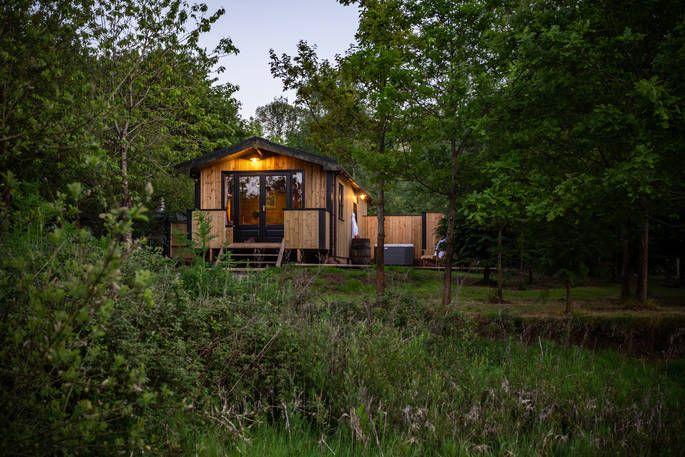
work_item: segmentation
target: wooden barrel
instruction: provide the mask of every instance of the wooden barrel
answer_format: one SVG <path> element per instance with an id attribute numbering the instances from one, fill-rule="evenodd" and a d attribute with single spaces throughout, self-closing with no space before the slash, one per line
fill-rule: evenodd
<path id="1" fill-rule="evenodd" d="M 350 259 L 352 264 L 359 265 L 367 265 L 371 263 L 371 258 L 370 239 L 364 238 L 356 238 L 352 239 L 350 251 Z"/>

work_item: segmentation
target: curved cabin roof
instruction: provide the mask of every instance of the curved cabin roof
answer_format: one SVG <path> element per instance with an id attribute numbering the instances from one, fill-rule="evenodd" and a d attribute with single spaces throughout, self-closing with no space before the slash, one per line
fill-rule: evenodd
<path id="1" fill-rule="evenodd" d="M 199 175 L 199 171 L 217 161 L 233 156 L 237 158 L 251 150 L 255 150 L 260 153 L 265 152 L 292 157 L 321 166 L 323 170 L 339 172 L 352 183 L 353 187 L 361 191 L 366 193 L 354 180 L 335 159 L 294 148 L 274 143 L 264 138 L 253 136 L 241 142 L 226 148 L 221 148 L 198 157 L 178 164 L 174 167 L 178 170 L 193 176 Z"/>

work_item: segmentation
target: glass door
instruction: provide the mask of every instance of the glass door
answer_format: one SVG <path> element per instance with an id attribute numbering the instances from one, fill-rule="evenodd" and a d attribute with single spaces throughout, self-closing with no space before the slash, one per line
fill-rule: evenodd
<path id="1" fill-rule="evenodd" d="M 287 175 L 267 175 L 263 176 L 264 184 L 264 220 L 262 238 L 264 241 L 275 242 L 280 242 L 284 235 L 284 211 L 287 207 Z"/>
<path id="2" fill-rule="evenodd" d="M 238 177 L 237 183 L 238 187 L 237 196 L 238 196 L 237 223 L 237 241 L 259 241 L 260 235 L 261 205 L 261 181 L 260 176 L 252 175 L 244 175 Z"/>
<path id="3" fill-rule="evenodd" d="M 241 242 L 257 241 L 270 242 L 280 242 L 284 235 L 284 210 L 293 207 L 299 208 L 302 204 L 301 172 L 293 173 L 266 173 L 245 175 L 237 173 L 235 179 L 226 179 L 225 186 L 232 186 L 235 180 L 236 192 L 236 198 L 232 200 L 236 206 L 232 221 L 234 221 L 234 239 Z M 226 200 L 231 198 L 227 192 Z M 230 206 L 224 202 L 226 209 Z"/>

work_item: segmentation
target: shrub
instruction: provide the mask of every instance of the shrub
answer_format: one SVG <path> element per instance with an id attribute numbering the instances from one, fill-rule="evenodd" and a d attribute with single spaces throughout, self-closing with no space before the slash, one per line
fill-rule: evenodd
<path id="1" fill-rule="evenodd" d="M 477 338 L 474 325 L 455 310 L 445 315 L 404 292 L 390 292 L 384 308 L 369 309 L 362 302 L 319 301 L 308 279 L 285 280 L 275 271 L 235 278 L 220 262 L 212 266 L 198 260 L 187 268 L 140 244 L 129 251 L 117 241 L 141 211 L 116 210 L 104 218 L 110 234 L 100 239 L 71 223 L 66 196 L 57 204 L 29 209 L 43 214 L 39 226 L 30 225 L 33 218 L 21 215 L 27 226 L 6 231 L 0 244 L 0 331 L 1 393 L 0 449 L 6 454 L 181 453 L 202 448 L 195 440 L 211 440 L 212 449 L 249 446 L 250 437 L 268 430 L 298 432 L 319 437 L 322 443 L 345 440 L 353 450 L 392 449 L 392 453 L 576 454 L 674 453 L 681 451 L 683 388 L 675 379 L 680 371 L 625 358 L 613 352 L 596 353 L 541 341 L 532 348 L 511 340 L 496 341 Z"/>
<path id="2" fill-rule="evenodd" d="M 91 453 L 94 446 L 104 452 L 112 452 L 117 449 L 144 448 L 148 441 L 145 431 L 146 415 L 156 400 L 156 393 L 149 388 L 144 366 L 133 364 L 120 354 L 110 351 L 106 328 L 113 314 L 121 285 L 119 267 L 123 249 L 115 238 L 129 228 L 132 221 L 143 217 L 141 208 L 114 211 L 104 217 L 111 237 L 98 240 L 68 221 L 72 207 L 63 195 L 56 203 L 29 205 L 22 210 L 42 217 L 36 220 L 17 213 L 8 215 L 26 223 L 5 232 L 0 249 L 0 358 L 3 367 L 1 381 L 2 431 L 0 438 L 0 448 L 11 454 L 54 454 L 58 450 L 67 453 Z M 72 192 L 76 198 L 80 189 L 74 185 Z"/>

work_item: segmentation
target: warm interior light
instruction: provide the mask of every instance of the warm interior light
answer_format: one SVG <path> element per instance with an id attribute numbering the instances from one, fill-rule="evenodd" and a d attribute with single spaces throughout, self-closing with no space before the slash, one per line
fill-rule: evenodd
<path id="1" fill-rule="evenodd" d="M 364 200 L 366 199 L 366 194 L 361 194 L 360 197 L 363 201 Z"/>
<path id="2" fill-rule="evenodd" d="M 254 156 L 256 157 L 251 157 L 250 160 L 253 164 L 256 163 L 260 160 L 259 157 L 258 157 Z"/>

